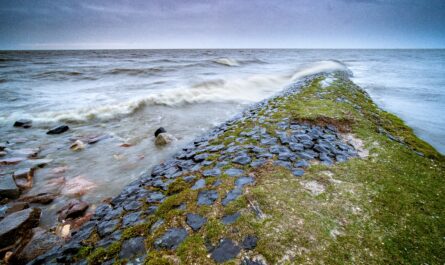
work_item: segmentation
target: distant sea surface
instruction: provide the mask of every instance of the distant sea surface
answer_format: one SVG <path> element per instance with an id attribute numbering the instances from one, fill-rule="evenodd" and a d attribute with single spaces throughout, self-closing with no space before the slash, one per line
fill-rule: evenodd
<path id="1" fill-rule="evenodd" d="M 54 159 L 53 166 L 66 166 L 65 178 L 69 179 L 80 175 L 96 184 L 95 192 L 85 195 L 84 199 L 95 202 L 117 194 L 123 186 L 136 178 L 144 170 L 163 160 L 198 135 L 234 115 L 248 105 L 272 95 L 294 81 L 308 74 L 336 70 L 350 70 L 353 75 L 352 80 L 366 90 L 381 108 L 400 116 L 420 137 L 445 154 L 445 50 L 90 50 L 86 51 L 0 51 L 0 142 L 25 138 L 20 147 L 33 147 L 40 146 L 45 156 Z M 73 138 L 78 137 L 107 134 L 111 140 L 74 154 L 68 147 Z M 161 125 L 178 139 L 177 144 L 161 149 L 153 145 L 153 132 Z M 50 137 L 46 136 L 46 129 L 61 122 L 71 126 L 71 135 Z M 28 130 L 13 129 L 12 123 L 19 118 L 33 119 L 33 128 Z M 42 189 L 49 180 L 48 173 L 37 171 L 34 190 Z M 132 147 L 122 148 L 121 143 L 130 143 Z"/>

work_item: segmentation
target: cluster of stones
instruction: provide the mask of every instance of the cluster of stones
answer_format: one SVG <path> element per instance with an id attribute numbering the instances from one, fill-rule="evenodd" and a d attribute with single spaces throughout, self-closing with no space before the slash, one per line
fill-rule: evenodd
<path id="1" fill-rule="evenodd" d="M 86 240 L 95 232 L 100 238 L 94 245 L 94 249 L 100 247 L 106 248 L 123 237 L 123 229 L 144 223 L 150 215 L 154 215 L 162 202 L 168 198 L 169 187 L 175 180 L 180 179 L 190 184 L 192 190 L 198 191 L 196 206 L 211 206 L 218 202 L 224 207 L 242 195 L 246 185 L 254 185 L 255 177 L 246 171 L 250 168 L 256 168 L 266 163 L 270 163 L 287 168 L 297 177 L 303 176 L 305 168 L 315 161 L 328 165 L 338 162 L 342 162 L 357 155 L 355 149 L 343 142 L 334 126 L 323 127 L 291 121 L 287 118 L 278 121 L 270 119 L 271 115 L 278 111 L 278 107 L 266 100 L 253 106 L 241 115 L 221 125 L 184 148 L 170 159 L 154 167 L 150 173 L 143 174 L 139 179 L 125 187 L 121 194 L 112 199 L 109 204 L 100 205 L 92 218 L 82 228 L 72 235 L 71 240 L 64 245 L 51 250 L 44 255 L 34 260 L 31 264 L 59 264 L 74 263 L 85 264 L 86 260 L 76 261 L 75 256 L 81 247 L 92 244 Z M 184 212 L 187 227 L 167 227 L 165 231 L 153 241 L 150 251 L 165 250 L 174 250 L 192 233 L 198 232 L 207 222 L 207 218 L 196 213 L 186 211 L 187 207 L 184 203 L 176 206 Z M 211 258 L 218 264 L 239 257 L 241 251 L 245 254 L 241 260 L 242 264 L 264 264 L 248 255 L 254 253 L 258 238 L 254 235 L 248 235 L 240 242 L 222 237 L 217 245 L 208 244 L 207 249 Z M 122 241 L 121 251 L 117 255 L 119 259 L 127 259 L 135 263 L 142 262 L 146 258 L 145 239 L 141 235 Z M 234 177 L 234 187 L 221 197 L 215 188 L 220 185 L 222 176 Z M 224 138 L 224 133 L 242 125 L 245 121 L 254 121 L 258 126 L 248 128 L 236 135 L 231 135 Z M 221 224 L 231 225 L 241 216 L 240 212 L 221 217 Z M 165 224 L 165 220 L 159 219 L 149 227 L 147 233 L 152 234 Z M 281 96 L 294 93 L 302 83 L 285 91 Z M 205 179 L 209 177 L 217 179 L 209 185 Z M 114 257 L 103 264 L 112 264 L 116 261 Z M 275 132 L 267 131 L 269 127 L 275 127 Z M 230 144 L 213 144 L 216 142 L 230 142 Z"/>

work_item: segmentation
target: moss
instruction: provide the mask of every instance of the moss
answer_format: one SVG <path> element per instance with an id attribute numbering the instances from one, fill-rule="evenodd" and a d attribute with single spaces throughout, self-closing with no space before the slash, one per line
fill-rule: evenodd
<path id="1" fill-rule="evenodd" d="M 121 248 L 121 241 L 117 241 L 113 243 L 106 249 L 101 247 L 100 248 L 96 248 L 87 258 L 88 264 L 92 265 L 101 264 L 105 261 L 110 259 L 119 253 L 119 252 Z"/>
<path id="2" fill-rule="evenodd" d="M 171 265 L 175 264 L 173 260 L 169 259 L 166 254 L 160 251 L 155 251 L 157 252 L 151 252 L 148 254 L 146 259 L 144 263 L 146 265 Z"/>
<path id="3" fill-rule="evenodd" d="M 124 240 L 135 237 L 139 236 L 143 236 L 148 233 L 150 227 L 154 222 L 156 217 L 150 216 L 147 221 L 141 224 L 140 224 L 126 228 L 123 230 L 122 235 L 122 240 Z"/>
<path id="4" fill-rule="evenodd" d="M 178 178 L 168 186 L 167 195 L 170 195 L 178 193 L 190 187 L 190 183 L 187 182 L 181 178 Z"/>
<path id="5" fill-rule="evenodd" d="M 89 246 L 84 246 L 80 248 L 76 256 L 76 259 L 83 259 L 87 257 L 91 252 L 93 249 L 93 247 Z"/>
<path id="6" fill-rule="evenodd" d="M 202 229 L 206 239 L 210 241 L 212 244 L 216 244 L 220 238 L 222 238 L 225 233 L 225 228 L 223 224 L 218 220 L 214 218 L 210 218 Z"/>
<path id="7" fill-rule="evenodd" d="M 185 241 L 180 245 L 176 251 L 183 265 L 184 264 L 214 264 L 207 256 L 207 250 L 205 246 L 205 243 L 203 239 L 200 235 L 193 235 L 188 237 L 187 237 Z"/>

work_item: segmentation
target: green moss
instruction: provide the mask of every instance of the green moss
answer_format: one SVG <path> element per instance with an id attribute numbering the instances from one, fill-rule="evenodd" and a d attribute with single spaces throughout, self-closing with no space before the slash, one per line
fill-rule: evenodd
<path id="1" fill-rule="evenodd" d="M 167 255 L 164 253 L 160 251 L 153 251 L 148 254 L 146 259 L 144 263 L 146 265 L 171 265 L 175 264 L 172 260 L 166 257 Z"/>
<path id="2" fill-rule="evenodd" d="M 223 224 L 218 220 L 214 218 L 210 218 L 202 229 L 206 239 L 210 241 L 212 244 L 216 244 L 220 238 L 222 238 L 225 233 L 225 228 Z"/>
<path id="3" fill-rule="evenodd" d="M 184 180 L 181 178 L 177 178 L 175 181 L 168 186 L 167 195 L 170 195 L 178 193 L 190 187 L 190 183 L 188 183 Z"/>
<path id="4" fill-rule="evenodd" d="M 180 245 L 176 251 L 183 265 L 184 264 L 212 264 L 212 262 L 207 256 L 207 250 L 205 246 L 204 239 L 199 235 L 194 235 L 187 237 L 185 241 Z"/>

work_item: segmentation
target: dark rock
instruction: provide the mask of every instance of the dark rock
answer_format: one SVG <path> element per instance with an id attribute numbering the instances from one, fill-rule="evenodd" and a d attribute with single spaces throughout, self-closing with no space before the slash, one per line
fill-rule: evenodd
<path id="1" fill-rule="evenodd" d="M 294 161 L 295 159 L 295 155 L 289 152 L 285 152 L 287 153 L 282 153 L 278 154 L 278 159 L 284 161 Z"/>
<path id="2" fill-rule="evenodd" d="M 190 176 L 187 176 L 183 177 L 184 181 L 190 183 L 194 179 L 197 177 L 193 175 Z"/>
<path id="3" fill-rule="evenodd" d="M 194 161 L 199 163 L 200 162 L 201 162 L 207 159 L 210 155 L 206 153 L 202 153 L 204 154 L 195 155 L 193 158 Z"/>
<path id="4" fill-rule="evenodd" d="M 133 201 L 129 202 L 130 203 L 124 205 L 123 208 L 127 211 L 134 211 L 140 209 L 142 207 L 142 203 L 139 201 Z"/>
<path id="5" fill-rule="evenodd" d="M 242 248 L 246 250 L 250 250 L 254 249 L 257 245 L 258 238 L 256 236 L 252 235 L 249 235 L 245 237 L 241 244 Z"/>
<path id="6" fill-rule="evenodd" d="M 0 197 L 16 199 L 20 196 L 20 191 L 15 182 L 12 175 L 8 174 L 9 175 L 0 175 Z"/>
<path id="7" fill-rule="evenodd" d="M 101 247 L 106 248 L 115 242 L 120 240 L 122 237 L 122 231 L 120 230 L 116 230 L 115 232 L 110 235 L 109 235 L 105 237 L 99 241 L 97 242 L 96 247 Z"/>
<path id="8" fill-rule="evenodd" d="M 122 220 L 122 227 L 126 227 L 136 225 L 144 222 L 144 220 L 140 212 L 134 212 L 125 215 Z"/>
<path id="9" fill-rule="evenodd" d="M 161 202 L 165 199 L 165 195 L 163 193 L 159 192 L 153 192 L 151 193 L 150 193 L 147 199 L 147 202 L 150 203 L 157 203 Z"/>
<path id="10" fill-rule="evenodd" d="M 107 212 L 103 219 L 107 221 L 110 220 L 115 219 L 121 216 L 123 212 L 123 208 L 122 207 L 118 207 L 116 208 L 111 210 Z"/>
<path id="11" fill-rule="evenodd" d="M 215 200 L 218 199 L 218 195 L 217 191 L 213 190 L 203 190 L 205 191 L 200 191 L 198 195 L 198 199 L 197 204 L 200 205 L 212 205 Z"/>
<path id="12" fill-rule="evenodd" d="M 201 179 L 197 180 L 193 186 L 191 188 L 192 190 L 196 190 L 199 189 L 204 188 L 206 183 L 204 179 Z"/>
<path id="13" fill-rule="evenodd" d="M 314 159 L 314 156 L 313 156 L 306 152 L 300 152 L 302 153 L 298 153 L 297 156 L 302 159 L 306 160 L 310 160 Z"/>
<path id="14" fill-rule="evenodd" d="M 222 263 L 232 259 L 236 257 L 239 253 L 241 249 L 238 245 L 234 244 L 236 243 L 229 239 L 223 239 L 217 247 L 212 251 L 211 256 L 217 263 Z"/>
<path id="15" fill-rule="evenodd" d="M 38 208 L 29 208 L 24 210 L 10 214 L 0 221 L 0 248 L 3 248 L 13 244 L 23 236 L 29 235 L 31 229 L 38 226 L 39 224 L 41 210 Z"/>
<path id="16" fill-rule="evenodd" d="M 60 134 L 65 132 L 69 130 L 69 127 L 66 125 L 60 125 L 62 126 L 58 126 L 53 128 L 48 131 L 47 130 L 47 134 Z"/>
<path id="17" fill-rule="evenodd" d="M 110 205 L 106 204 L 102 204 L 98 206 L 97 205 L 94 216 L 98 218 L 101 218 L 105 216 L 108 212 L 112 210 L 112 207 Z"/>
<path id="18" fill-rule="evenodd" d="M 6 212 L 5 210 L 5 215 L 7 215 L 11 214 L 15 212 L 21 211 L 25 209 L 29 208 L 29 204 L 26 202 L 14 202 L 7 206 Z"/>
<path id="19" fill-rule="evenodd" d="M 305 160 L 300 160 L 295 163 L 295 167 L 301 168 L 305 168 L 309 167 L 310 164 Z"/>
<path id="20" fill-rule="evenodd" d="M 145 246 L 144 237 L 135 237 L 124 241 L 122 244 L 122 246 L 119 254 L 119 258 L 124 259 L 129 259 L 133 258 L 137 256 L 144 255 L 146 251 Z"/>
<path id="21" fill-rule="evenodd" d="M 78 200 L 76 199 L 72 199 L 63 207 L 58 211 L 59 215 L 58 220 L 61 221 L 68 219 L 73 219 L 78 217 L 83 216 L 83 215 L 89 206 L 89 204 L 83 201 Z"/>
<path id="22" fill-rule="evenodd" d="M 290 162 L 278 160 L 273 162 L 274 165 L 283 167 L 288 169 L 292 169 L 292 164 Z"/>
<path id="23" fill-rule="evenodd" d="M 244 174 L 244 170 L 239 169 L 235 168 L 231 168 L 227 169 L 224 173 L 229 176 L 232 177 L 240 176 Z"/>
<path id="24" fill-rule="evenodd" d="M 250 163 L 251 162 L 251 158 L 247 155 L 246 154 L 242 154 L 238 156 L 233 159 L 232 162 L 242 165 L 245 165 Z"/>
<path id="25" fill-rule="evenodd" d="M 333 163 L 332 159 L 325 153 L 321 153 L 320 156 L 320 160 L 321 160 L 323 164 L 328 165 L 332 165 Z"/>
<path id="26" fill-rule="evenodd" d="M 306 134 L 296 134 L 292 136 L 297 140 L 301 142 L 304 141 L 312 141 L 312 137 Z"/>
<path id="27" fill-rule="evenodd" d="M 32 120 L 26 119 L 22 119 L 15 121 L 16 122 L 12 125 L 15 127 L 30 128 L 32 125 Z"/>
<path id="28" fill-rule="evenodd" d="M 34 228 L 32 237 L 25 247 L 18 253 L 16 258 L 19 264 L 24 264 L 47 252 L 49 250 L 56 246 L 60 245 L 62 243 L 62 239 L 53 234 L 41 228 Z"/>
<path id="29" fill-rule="evenodd" d="M 263 158 L 259 158 L 261 159 L 258 159 L 254 161 L 251 162 L 250 166 L 254 168 L 261 166 L 267 162 L 267 160 Z"/>
<path id="30" fill-rule="evenodd" d="M 171 250 L 172 249 L 176 249 L 180 243 L 182 243 L 187 236 L 187 232 L 185 229 L 181 228 L 172 228 L 168 230 L 161 236 L 161 237 L 155 240 L 154 245 L 156 249 L 167 249 Z"/>
<path id="31" fill-rule="evenodd" d="M 303 144 L 299 143 L 290 143 L 289 146 L 290 149 L 295 152 L 299 151 L 303 151 L 304 149 L 304 148 Z"/>
<path id="32" fill-rule="evenodd" d="M 198 231 L 207 221 L 207 219 L 197 214 L 192 214 L 190 213 L 186 215 L 186 221 L 189 226 L 194 230 L 192 231 Z"/>
<path id="33" fill-rule="evenodd" d="M 214 168 L 212 169 L 206 170 L 202 173 L 204 177 L 216 177 L 221 175 L 221 170 L 218 168 Z"/>
<path id="34" fill-rule="evenodd" d="M 297 177 L 299 177 L 303 175 L 304 174 L 304 170 L 302 169 L 294 169 L 293 171 L 292 169 L 292 174 Z"/>
<path id="35" fill-rule="evenodd" d="M 231 215 L 227 215 L 222 217 L 221 221 L 224 225 L 228 225 L 233 224 L 236 220 L 237 222 L 238 218 L 242 215 L 238 212 L 235 213 Z"/>
<path id="36" fill-rule="evenodd" d="M 285 153 L 289 153 L 290 151 L 287 147 L 278 145 L 275 145 L 269 148 L 270 153 L 275 154 Z"/>
<path id="37" fill-rule="evenodd" d="M 242 194 L 242 190 L 238 189 L 234 189 L 230 191 L 229 191 L 226 196 L 222 201 L 222 205 L 225 206 L 226 206 L 231 202 L 236 199 Z"/>
<path id="38" fill-rule="evenodd" d="M 166 130 L 162 127 L 159 128 L 155 131 L 154 136 L 156 137 L 161 133 L 166 133 Z"/>
<path id="39" fill-rule="evenodd" d="M 97 231 L 100 236 L 103 237 L 109 234 L 110 234 L 117 229 L 119 222 L 119 220 L 113 219 L 115 220 L 106 221 L 99 223 L 97 227 Z"/>
<path id="40" fill-rule="evenodd" d="M 252 184 L 254 181 L 254 179 L 253 178 L 248 176 L 243 176 L 245 177 L 240 177 L 236 179 L 235 183 L 235 187 L 240 189 L 244 187 L 246 185 Z"/>
<path id="41" fill-rule="evenodd" d="M 242 260 L 241 265 L 266 265 L 262 260 L 258 259 L 255 260 L 246 257 Z"/>

